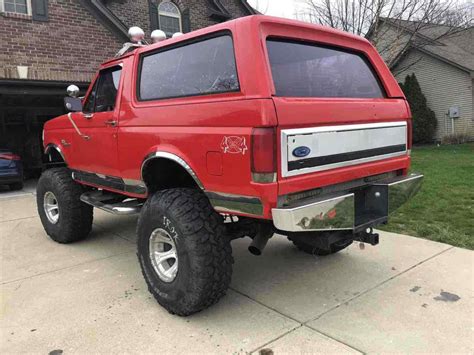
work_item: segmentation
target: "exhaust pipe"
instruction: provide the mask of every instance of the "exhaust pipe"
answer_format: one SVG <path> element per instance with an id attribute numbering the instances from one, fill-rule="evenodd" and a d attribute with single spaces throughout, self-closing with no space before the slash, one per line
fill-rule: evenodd
<path id="1" fill-rule="evenodd" d="M 248 248 L 249 252 L 254 255 L 259 256 L 261 255 L 268 241 L 272 235 L 273 234 L 263 233 L 257 233 L 250 244 Z"/>

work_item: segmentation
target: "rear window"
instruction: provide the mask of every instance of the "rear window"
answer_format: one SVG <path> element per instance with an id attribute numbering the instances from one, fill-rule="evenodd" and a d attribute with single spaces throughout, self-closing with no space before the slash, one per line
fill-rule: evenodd
<path id="1" fill-rule="evenodd" d="M 150 100 L 176 97 L 212 94 L 234 91 L 239 91 L 239 85 L 236 68 L 232 39 L 230 35 L 221 35 L 221 36 L 203 40 L 199 42 L 190 44 L 145 56 L 142 60 L 139 84 L 139 100 Z"/>
<path id="2" fill-rule="evenodd" d="M 273 78 L 277 96 L 290 97 L 331 97 L 354 98 L 384 98 L 384 93 L 378 80 L 368 61 L 362 55 L 336 48 L 300 42 L 271 39 L 267 41 L 267 46 Z"/>

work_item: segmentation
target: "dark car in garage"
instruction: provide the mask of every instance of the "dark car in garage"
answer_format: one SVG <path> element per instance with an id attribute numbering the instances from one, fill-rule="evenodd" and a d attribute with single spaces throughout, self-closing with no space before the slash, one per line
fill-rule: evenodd
<path id="1" fill-rule="evenodd" d="M 0 185 L 8 185 L 11 190 L 18 190 L 23 188 L 23 166 L 22 161 L 20 156 L 8 149 L 4 149 L 0 148 Z"/>

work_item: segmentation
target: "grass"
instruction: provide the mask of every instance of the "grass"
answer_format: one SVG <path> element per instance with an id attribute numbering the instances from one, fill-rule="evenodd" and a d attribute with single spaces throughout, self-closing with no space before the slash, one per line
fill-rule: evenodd
<path id="1" fill-rule="evenodd" d="M 412 150 L 412 162 L 411 171 L 423 173 L 425 177 L 421 191 L 410 201 L 391 216 L 388 224 L 380 229 L 411 235 L 474 250 L 474 143 L 458 145 L 430 146 L 416 147 Z"/>

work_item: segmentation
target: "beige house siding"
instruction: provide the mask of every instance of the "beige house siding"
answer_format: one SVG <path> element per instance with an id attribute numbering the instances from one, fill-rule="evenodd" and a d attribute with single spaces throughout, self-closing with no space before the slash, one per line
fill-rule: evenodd
<path id="1" fill-rule="evenodd" d="M 408 53 L 392 70 L 399 82 L 403 82 L 407 74 L 415 73 L 423 93 L 427 99 L 428 106 L 435 112 L 438 122 L 438 126 L 435 139 L 440 140 L 445 135 L 453 133 L 453 121 L 447 114 L 450 107 L 455 106 L 460 107 L 460 118 L 454 120 L 454 133 L 459 134 L 461 133 L 469 135 L 470 139 L 474 141 L 473 79 L 470 73 L 418 50 L 412 49 Z"/>

